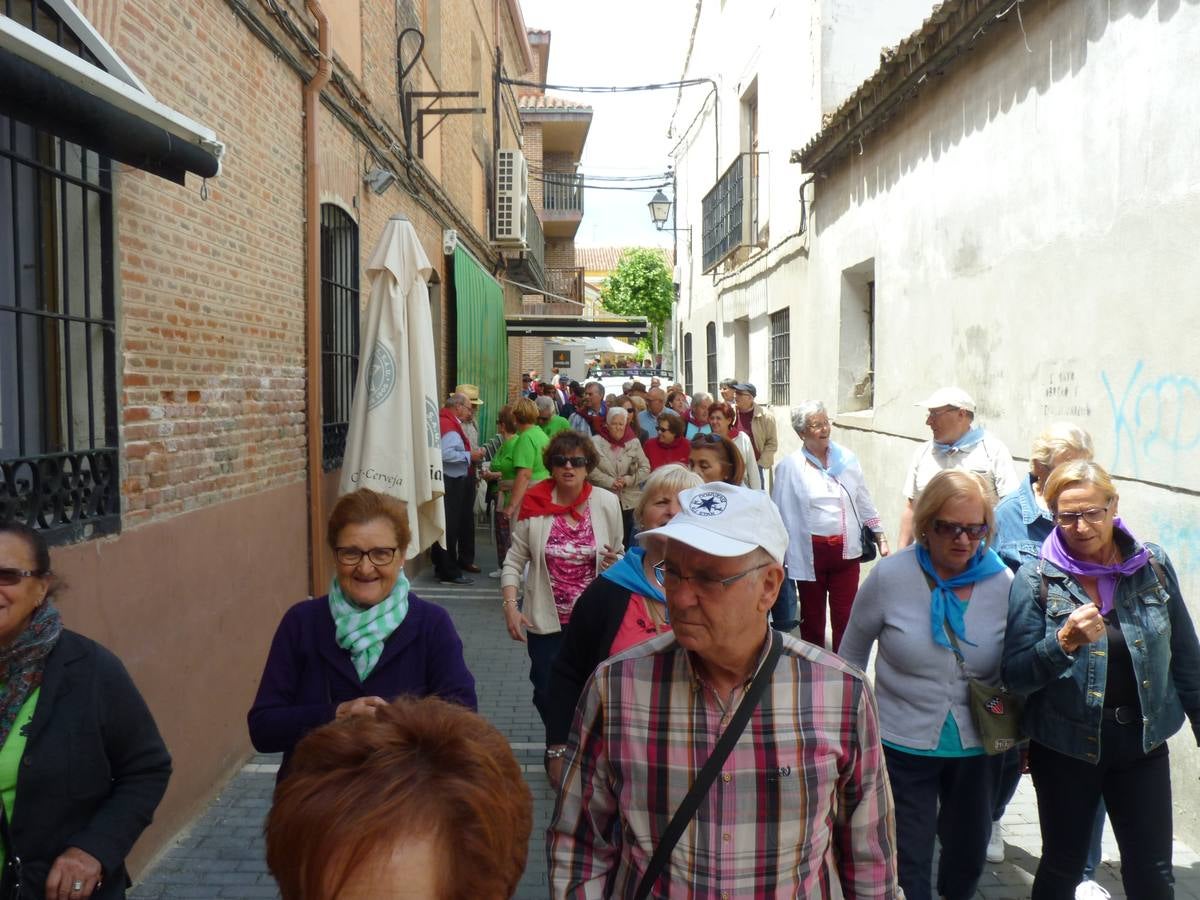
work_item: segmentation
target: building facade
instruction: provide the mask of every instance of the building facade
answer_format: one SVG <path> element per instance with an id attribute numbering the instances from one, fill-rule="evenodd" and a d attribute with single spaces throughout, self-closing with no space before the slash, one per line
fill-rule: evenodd
<path id="1" fill-rule="evenodd" d="M 169 793 L 133 862 L 143 862 L 200 807 L 249 752 L 244 721 L 275 625 L 290 604 L 326 590 L 329 568 L 321 535 L 334 496 L 359 353 L 357 321 L 369 287 L 365 265 L 389 216 L 409 217 L 434 267 L 430 291 L 442 392 L 470 379 L 495 406 L 507 390 L 503 295 L 520 293 L 497 278 L 505 263 L 493 235 L 497 149 L 519 147 L 522 129 L 515 98 L 498 77 L 529 77 L 535 63 L 517 0 L 400 0 L 394 3 L 241 0 L 0 0 L 0 67 L 34 66 L 28 85 L 59 78 L 55 53 L 34 54 L 47 41 L 81 60 L 89 83 L 124 82 L 113 96 L 139 92 L 137 121 L 187 134 L 184 161 L 154 159 L 145 148 L 108 145 L 106 135 L 132 133 L 136 121 L 111 130 L 34 103 L 33 87 L 0 91 L 0 444 L 0 514 L 30 521 L 52 538 L 56 565 L 69 587 L 59 600 L 68 626 L 96 638 L 122 658 L 149 702 L 176 762 Z M 458 344 L 456 272 L 476 270 L 489 287 L 477 301 L 498 324 L 499 349 L 488 356 Z"/>

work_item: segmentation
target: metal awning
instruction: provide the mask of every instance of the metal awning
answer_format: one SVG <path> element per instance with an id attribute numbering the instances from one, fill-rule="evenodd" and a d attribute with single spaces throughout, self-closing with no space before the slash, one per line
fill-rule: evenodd
<path id="1" fill-rule="evenodd" d="M 183 185 L 187 172 L 206 178 L 218 175 L 224 147 L 213 131 L 152 98 L 149 93 L 114 76 L 7 17 L 0 17 L 0 113 L 81 145 L 103 155 Z"/>
<path id="2" fill-rule="evenodd" d="M 509 316 L 506 320 L 506 330 L 509 337 L 537 336 L 546 337 L 582 337 L 586 338 L 607 336 L 620 337 L 639 337 L 648 333 L 649 327 L 645 318 L 602 320 L 589 320 L 571 316 Z"/>

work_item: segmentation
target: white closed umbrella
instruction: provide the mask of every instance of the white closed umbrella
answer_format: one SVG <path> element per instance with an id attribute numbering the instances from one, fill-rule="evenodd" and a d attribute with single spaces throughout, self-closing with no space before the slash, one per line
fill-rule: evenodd
<path id="1" fill-rule="evenodd" d="M 395 496 L 407 502 L 411 539 L 406 556 L 413 557 L 441 539 L 445 530 L 442 469 L 434 347 L 427 283 L 432 267 L 408 218 L 398 214 L 389 220 L 367 266 L 371 289 L 363 332 L 361 360 L 354 392 L 339 490 L 342 494 L 364 487 Z"/>

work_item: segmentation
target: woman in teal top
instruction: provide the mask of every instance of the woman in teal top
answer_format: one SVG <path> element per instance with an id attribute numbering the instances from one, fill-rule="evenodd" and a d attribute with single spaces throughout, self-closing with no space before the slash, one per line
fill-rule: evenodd
<path id="1" fill-rule="evenodd" d="M 44 537 L 21 523 L 0 524 L 0 793 L 10 836 L 2 852 L 22 859 L 22 898 L 124 898 L 127 881 L 124 859 L 150 820 L 165 791 L 171 770 L 170 758 L 147 707 L 123 666 L 111 653 L 89 639 L 65 629 L 51 597 L 56 583 Z"/>
<path id="2" fill-rule="evenodd" d="M 483 477 L 493 484 L 498 493 L 493 512 L 493 522 L 498 558 L 502 562 L 511 543 L 511 521 L 505 512 L 516 475 L 513 453 L 517 443 L 517 428 L 511 406 L 503 406 L 497 415 L 497 429 L 503 443 L 490 461 L 488 470 Z M 493 575 L 498 578 L 501 572 L 497 569 Z"/>
<path id="3" fill-rule="evenodd" d="M 519 510 L 527 488 L 549 477 L 544 458 L 544 451 L 550 440 L 538 425 L 538 413 L 534 400 L 524 397 L 512 403 L 512 413 L 517 427 L 517 438 L 513 450 L 513 463 L 515 470 L 513 489 L 504 513 L 513 519 Z"/>
<path id="4" fill-rule="evenodd" d="M 918 543 L 877 563 L 856 596 L 838 655 L 865 670 L 873 644 L 878 643 L 874 674 L 881 735 L 895 807 L 899 882 L 908 900 L 931 900 L 933 896 L 962 900 L 973 897 L 984 866 L 991 829 L 994 790 L 1002 757 L 985 755 L 970 712 L 968 675 L 989 684 L 998 684 L 1012 573 L 988 544 L 994 530 L 992 489 L 974 472 L 947 469 L 933 478 L 919 496 L 913 514 Z M 936 894 L 931 883 L 935 837 L 942 843 Z"/>

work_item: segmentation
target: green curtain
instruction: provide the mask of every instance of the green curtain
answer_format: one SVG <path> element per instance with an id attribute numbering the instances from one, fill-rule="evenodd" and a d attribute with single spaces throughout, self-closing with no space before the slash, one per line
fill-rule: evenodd
<path id="1" fill-rule="evenodd" d="M 508 363 L 508 353 L 503 292 L 498 282 L 482 269 L 469 253 L 458 246 L 454 256 L 454 278 L 456 301 L 457 339 L 457 363 L 456 384 L 476 384 L 484 404 L 477 417 L 481 443 L 487 442 L 496 432 L 495 422 L 497 413 L 506 402 Z"/>

